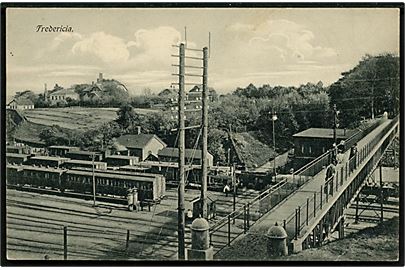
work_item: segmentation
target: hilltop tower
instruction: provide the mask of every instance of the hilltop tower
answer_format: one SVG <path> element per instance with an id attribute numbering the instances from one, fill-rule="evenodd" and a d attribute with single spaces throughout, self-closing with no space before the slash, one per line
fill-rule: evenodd
<path id="1" fill-rule="evenodd" d="M 103 80 L 103 73 L 99 73 L 99 77 L 97 79 L 97 83 L 101 83 Z"/>

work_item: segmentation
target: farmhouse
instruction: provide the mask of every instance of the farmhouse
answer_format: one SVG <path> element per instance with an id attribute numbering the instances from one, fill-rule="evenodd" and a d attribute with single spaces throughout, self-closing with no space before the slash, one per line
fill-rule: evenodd
<path id="1" fill-rule="evenodd" d="M 140 134 L 129 134 L 121 136 L 122 137 L 117 138 L 117 142 L 127 148 L 129 152 L 129 155 L 139 157 L 139 160 L 143 161 L 150 155 L 157 155 L 159 150 L 164 149 L 167 145 L 159 137 L 153 134 L 144 134 L 138 133 Z"/>
<path id="2" fill-rule="evenodd" d="M 79 99 L 79 95 L 76 93 L 74 88 L 70 88 L 66 89 L 60 89 L 55 91 L 50 94 L 49 95 L 49 100 L 52 105 L 61 103 L 66 102 L 70 99 L 73 100 L 77 100 Z"/>
<path id="3" fill-rule="evenodd" d="M 34 109 L 34 104 L 31 100 L 27 99 L 23 98 L 25 99 L 15 99 L 10 102 L 7 106 L 6 108 L 10 109 L 19 110 L 29 110 Z"/>

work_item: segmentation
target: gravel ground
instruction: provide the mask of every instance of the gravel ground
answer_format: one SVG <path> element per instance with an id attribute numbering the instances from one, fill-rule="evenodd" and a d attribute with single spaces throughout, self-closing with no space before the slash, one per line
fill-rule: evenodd
<path id="1" fill-rule="evenodd" d="M 302 252 L 278 259 L 277 260 L 294 261 L 387 261 L 394 261 L 398 260 L 399 252 L 399 217 L 394 217 L 374 227 L 364 229 L 350 235 L 343 239 L 330 242 L 319 248 L 315 248 L 302 251 Z M 240 239 L 232 246 L 223 250 L 217 254 L 215 259 L 220 260 L 248 260 L 252 261 L 275 260 L 274 258 L 269 258 L 266 252 L 266 239 L 262 236 L 249 234 L 245 237 Z"/>

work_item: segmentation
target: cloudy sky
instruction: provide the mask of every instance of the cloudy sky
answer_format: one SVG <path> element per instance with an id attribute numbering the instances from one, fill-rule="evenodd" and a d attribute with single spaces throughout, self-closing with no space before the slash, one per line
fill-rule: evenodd
<path id="1" fill-rule="evenodd" d="M 208 45 L 208 32 L 211 32 L 211 55 L 209 65 L 209 85 L 224 93 L 249 84 L 292 85 L 322 81 L 327 85 L 338 79 L 341 73 L 356 65 L 364 54 L 378 54 L 386 52 L 399 54 L 399 9 L 276 9 L 272 8 L 172 9 L 84 9 L 7 9 L 7 96 L 27 88 L 40 93 L 46 83 L 50 89 L 55 83 L 67 87 L 76 83 L 92 83 L 101 71 L 105 78 L 114 78 L 124 83 L 133 94 L 141 93 L 146 86 L 156 91 L 167 87 L 177 79 L 170 75 L 176 71 L 171 65 L 177 61 L 169 55 L 178 52 L 171 45 L 184 41 L 184 27 L 187 26 L 187 43 L 189 47 L 202 48 Z M 58 33 L 36 32 L 37 25 L 52 26 L 71 26 L 74 33 Z"/>

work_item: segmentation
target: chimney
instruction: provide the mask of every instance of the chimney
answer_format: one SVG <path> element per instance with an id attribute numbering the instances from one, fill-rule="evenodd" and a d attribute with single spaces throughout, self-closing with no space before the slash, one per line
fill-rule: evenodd
<path id="1" fill-rule="evenodd" d="M 139 126 L 135 127 L 137 128 L 137 135 L 141 134 L 141 127 Z"/>

